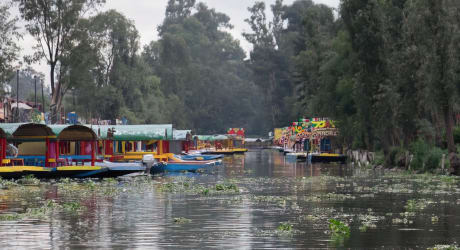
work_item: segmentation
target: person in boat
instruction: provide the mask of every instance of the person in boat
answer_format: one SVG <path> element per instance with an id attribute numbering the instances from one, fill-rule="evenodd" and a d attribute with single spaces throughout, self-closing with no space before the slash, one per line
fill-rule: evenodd
<path id="1" fill-rule="evenodd" d="M 11 157 L 15 158 L 17 157 L 19 152 L 17 147 L 16 147 L 12 144 L 8 144 L 6 150 L 6 155 Z"/>

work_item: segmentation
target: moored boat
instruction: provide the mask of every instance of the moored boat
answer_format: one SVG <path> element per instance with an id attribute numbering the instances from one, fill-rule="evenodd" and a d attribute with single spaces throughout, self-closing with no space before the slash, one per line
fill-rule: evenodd
<path id="1" fill-rule="evenodd" d="M 222 155 L 206 155 L 196 154 L 190 155 L 190 154 L 188 155 L 180 155 L 179 157 L 184 160 L 192 160 L 203 161 L 214 160 L 219 159 L 225 157 Z"/>
<path id="2" fill-rule="evenodd" d="M 234 153 L 239 154 L 240 154 L 244 153 L 248 151 L 248 149 L 244 148 L 234 148 L 232 149 Z"/>
<path id="3" fill-rule="evenodd" d="M 203 163 L 193 163 L 195 164 L 180 162 L 160 162 L 153 165 L 150 171 L 151 174 L 155 174 L 163 172 L 180 172 L 184 171 L 191 172 L 195 172 L 200 169 L 210 168 L 211 167 L 215 165 L 216 164 L 211 162 Z"/>
<path id="4" fill-rule="evenodd" d="M 308 161 L 312 163 L 326 163 L 333 162 L 346 163 L 347 157 L 346 155 L 337 154 L 323 153 L 313 153 L 308 155 Z"/>

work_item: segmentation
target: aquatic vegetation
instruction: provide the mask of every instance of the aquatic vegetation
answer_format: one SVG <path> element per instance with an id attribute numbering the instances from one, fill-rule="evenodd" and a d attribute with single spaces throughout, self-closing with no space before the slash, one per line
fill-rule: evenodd
<path id="1" fill-rule="evenodd" d="M 329 228 L 332 235 L 336 237 L 347 238 L 350 236 L 350 227 L 342 222 L 334 219 L 330 219 L 329 222 Z"/>
<path id="2" fill-rule="evenodd" d="M 78 202 L 65 202 L 67 203 L 63 203 L 62 206 L 63 210 L 73 212 L 80 211 L 86 209 Z"/>
<path id="3" fill-rule="evenodd" d="M 283 222 L 285 223 L 281 223 L 277 228 L 277 231 L 284 232 L 291 232 L 293 228 L 293 225 L 287 222 Z"/>
<path id="4" fill-rule="evenodd" d="M 460 247 L 458 245 L 454 244 L 452 245 L 437 245 L 431 248 L 427 248 L 427 250 L 460 250 Z"/>
<path id="5" fill-rule="evenodd" d="M 226 191 L 235 192 L 239 192 L 239 191 L 238 187 L 234 184 L 216 184 L 215 186 L 215 190 L 218 191 Z"/>
<path id="6" fill-rule="evenodd" d="M 343 201 L 349 199 L 353 199 L 357 198 L 349 194 L 348 194 L 328 193 L 327 194 L 315 195 L 305 197 L 306 202 L 307 201 L 314 202 L 319 202 L 327 200 L 331 201 Z"/>
<path id="7" fill-rule="evenodd" d="M 405 206 L 406 211 L 419 211 L 424 209 L 429 205 L 435 203 L 431 200 L 421 199 L 416 200 L 412 199 L 410 200 L 408 200 Z"/>
<path id="8" fill-rule="evenodd" d="M 178 217 L 173 219 L 174 223 L 178 224 L 182 224 L 191 223 L 192 221 L 193 220 L 182 217 Z"/>
<path id="9" fill-rule="evenodd" d="M 36 185 L 40 184 L 40 180 L 35 177 L 36 176 L 30 175 L 26 175 L 28 176 L 25 176 L 18 180 L 17 183 L 25 185 Z"/>
<path id="10" fill-rule="evenodd" d="M 21 219 L 21 215 L 19 214 L 0 214 L 0 221 L 16 221 Z"/>
<path id="11" fill-rule="evenodd" d="M 385 219 L 385 217 L 383 216 L 377 216 L 370 214 L 366 214 L 368 215 L 360 215 L 358 216 L 358 220 L 362 222 L 361 223 L 360 228 L 359 226 L 360 231 L 364 232 L 368 230 L 370 228 L 374 229 L 377 228 L 377 222 L 378 222 Z M 371 210 L 368 212 L 372 212 Z"/>

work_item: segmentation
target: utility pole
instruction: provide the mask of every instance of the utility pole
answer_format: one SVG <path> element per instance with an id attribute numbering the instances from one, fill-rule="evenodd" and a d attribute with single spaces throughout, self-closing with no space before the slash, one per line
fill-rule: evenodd
<path id="1" fill-rule="evenodd" d="M 34 76 L 34 94 L 35 108 L 37 108 L 37 76 Z"/>
<path id="2" fill-rule="evenodd" d="M 18 122 L 19 122 L 19 68 L 17 71 L 17 88 L 16 93 L 17 97 L 16 108 L 16 117 L 15 121 Z"/>
<path id="3" fill-rule="evenodd" d="M 43 84 L 43 80 L 41 80 L 41 84 L 42 98 L 42 112 L 44 113 L 46 112 L 45 107 L 44 95 Z"/>

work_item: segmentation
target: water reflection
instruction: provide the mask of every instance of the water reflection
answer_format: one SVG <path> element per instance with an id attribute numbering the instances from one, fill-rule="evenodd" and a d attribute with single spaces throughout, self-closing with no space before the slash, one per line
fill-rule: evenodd
<path id="1" fill-rule="evenodd" d="M 85 209 L 79 213 L 60 211 L 46 220 L 0 221 L 0 245 L 4 248 L 125 248 L 134 249 L 157 248 L 217 248 L 221 249 L 284 248 L 326 248 L 335 246 L 326 232 L 328 225 L 328 219 L 336 217 L 349 222 L 352 229 L 351 237 L 343 245 L 352 248 L 403 247 L 416 248 L 432 246 L 441 243 L 451 243 L 460 240 L 460 213 L 457 208 L 460 203 L 460 188 L 458 183 L 451 187 L 452 192 L 424 195 L 428 185 L 422 181 L 408 182 L 402 179 L 380 178 L 381 174 L 337 164 L 329 165 L 321 164 L 309 165 L 304 162 L 288 162 L 280 152 L 263 150 L 224 158 L 224 164 L 207 173 L 202 174 L 188 173 L 171 173 L 153 178 L 157 182 L 167 182 L 192 178 L 198 184 L 212 187 L 217 183 L 235 181 L 242 192 L 237 194 L 209 195 L 167 192 L 156 189 L 147 189 L 136 192 L 122 192 L 114 197 L 85 196 L 81 203 Z M 23 211 L 28 207 L 47 199 L 62 200 L 73 200 L 62 192 L 57 185 L 51 184 L 38 187 L 18 187 L 22 190 L 0 190 L 0 212 Z M 433 204 L 411 216 L 405 216 L 407 200 L 424 198 L 432 200 Z M 275 231 L 279 224 L 285 222 L 292 223 L 294 230 L 291 234 L 280 235 Z M 364 220 L 375 220 L 375 226 L 363 231 L 359 230 Z M 175 223 L 174 218 L 188 218 L 192 223 Z M 402 223 L 395 223 L 395 219 L 402 219 Z M 120 183 L 119 189 L 124 190 L 124 184 Z M 411 222 L 404 225 L 404 218 Z M 436 214 L 438 221 L 431 220 Z M 433 186 L 442 189 L 447 187 Z"/>

